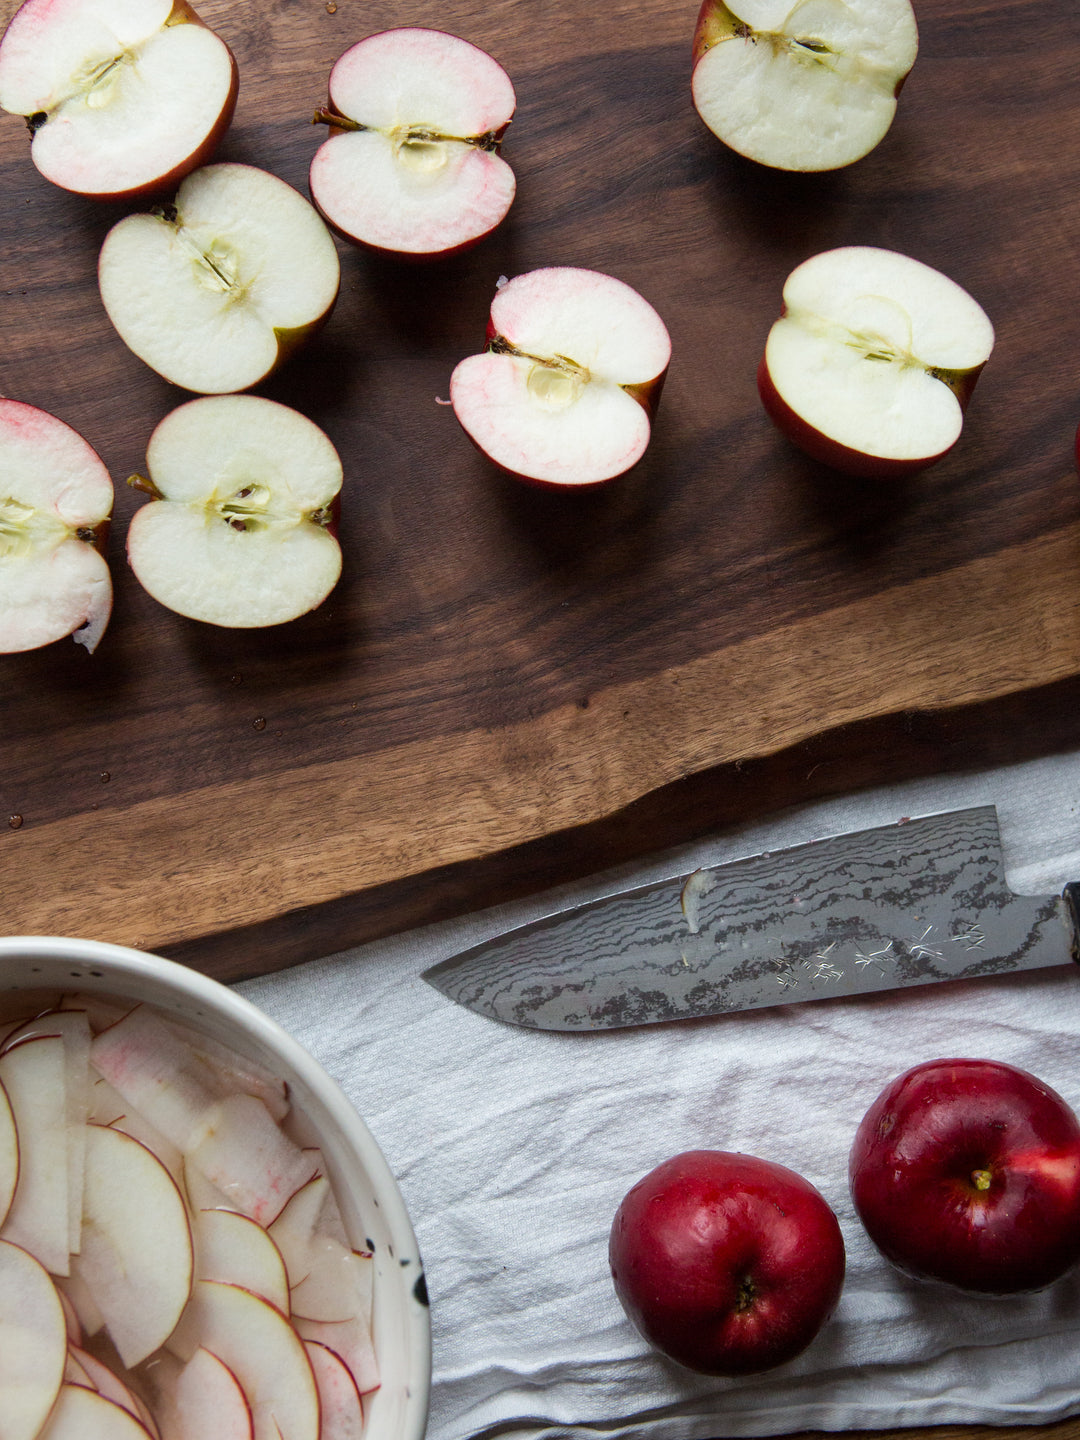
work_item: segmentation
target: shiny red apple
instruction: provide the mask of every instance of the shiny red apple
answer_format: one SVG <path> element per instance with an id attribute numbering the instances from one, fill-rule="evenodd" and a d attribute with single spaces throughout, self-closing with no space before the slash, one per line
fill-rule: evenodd
<path id="1" fill-rule="evenodd" d="M 811 1343 L 838 1303 L 845 1271 L 845 1250 L 837 1218 L 819 1191 L 804 1178 L 780 1164 L 742 1154 L 701 1149 L 677 1155 L 650 1172 L 627 1193 L 614 1217 L 608 1254 L 616 1292 L 631 1321 L 650 1344 L 686 1367 L 707 1374 L 735 1376 L 770 1369 L 794 1358 Z"/>
<path id="2" fill-rule="evenodd" d="M 1003 1294 L 1041 1290 L 1080 1262 L 1080 1122 L 1065 1100 L 1037 1077 L 1006 1063 L 974 1059 L 942 1059 L 922 1063 L 894 1079 L 875 1100 L 860 1123 L 850 1155 L 850 1183 L 855 1207 L 871 1239 L 886 1257 L 907 1274 L 982 1293 Z"/>

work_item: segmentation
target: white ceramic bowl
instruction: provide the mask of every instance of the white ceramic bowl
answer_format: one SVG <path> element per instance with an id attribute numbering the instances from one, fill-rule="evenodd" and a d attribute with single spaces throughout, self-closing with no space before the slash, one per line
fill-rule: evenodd
<path id="1" fill-rule="evenodd" d="M 301 1141 L 320 1146 L 351 1242 L 360 1249 L 371 1243 L 375 1255 L 374 1340 L 382 1381 L 366 1409 L 365 1440 L 421 1440 L 426 1427 L 431 1371 L 430 1324 L 418 1245 L 401 1194 L 376 1142 L 342 1090 L 296 1041 L 252 1004 L 220 983 L 162 957 L 103 942 L 39 936 L 0 938 L 0 1004 L 15 990 L 95 992 L 150 1003 L 272 1070 L 289 1084 Z"/>

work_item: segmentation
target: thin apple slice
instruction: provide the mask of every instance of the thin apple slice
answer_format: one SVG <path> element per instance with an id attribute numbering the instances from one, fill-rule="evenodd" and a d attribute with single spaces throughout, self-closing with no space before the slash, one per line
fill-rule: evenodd
<path id="1" fill-rule="evenodd" d="M 165 1022 L 146 1006 L 138 1006 L 95 1037 L 91 1047 L 91 1066 L 151 1125 L 181 1151 L 199 1138 L 215 1103 L 222 1095 L 213 1072 L 177 1038 Z"/>
<path id="2" fill-rule="evenodd" d="M 63 1384 L 70 1384 L 81 1385 L 91 1389 L 97 1389 L 88 1372 L 81 1363 L 73 1349 L 69 1348 L 65 1364 L 63 1376 Z"/>
<path id="3" fill-rule="evenodd" d="M 67 1100 L 64 1041 L 59 1034 L 34 1036 L 9 1045 L 0 1055 L 0 1079 L 10 1102 L 19 1138 L 19 1179 L 0 1236 L 30 1251 L 52 1274 L 65 1275 L 69 1272 L 69 1208 Z"/>
<path id="4" fill-rule="evenodd" d="M 314 1374 L 302 1342 L 287 1318 L 268 1302 L 239 1287 L 210 1281 L 197 1281 L 190 1304 L 196 1316 L 202 1346 L 218 1358 L 238 1380 L 250 1407 L 255 1440 L 319 1440 L 319 1403 Z"/>
<path id="5" fill-rule="evenodd" d="M 147 1440 L 151 1433 L 129 1412 L 97 1392 L 78 1385 L 65 1384 L 61 1388 L 47 1423 L 40 1433 L 40 1440 Z"/>
<path id="6" fill-rule="evenodd" d="M 58 1285 L 57 1292 L 65 1317 L 66 1330 L 69 1347 L 81 1348 L 84 1340 L 84 1331 L 76 1309 L 67 1292 Z"/>
<path id="7" fill-rule="evenodd" d="M 174 1021 L 166 1021 L 180 1040 L 189 1045 L 216 1075 L 224 1092 L 241 1091 L 258 1096 L 279 1122 L 289 1114 L 290 1104 L 287 1083 L 267 1068 L 207 1036 Z"/>
<path id="8" fill-rule="evenodd" d="M 657 402 L 671 354 L 669 334 L 656 311 L 633 288 L 611 277 L 581 269 L 557 266 L 519 276 L 500 287 L 492 303 L 486 352 L 460 361 L 450 379 L 450 398 L 458 420 L 477 447 L 506 472 L 543 484 L 576 486 L 604 482 L 630 469 L 643 455 L 650 439 L 650 414 Z"/>
<path id="9" fill-rule="evenodd" d="M 128 1104 L 115 1088 L 99 1074 L 91 1086 L 91 1105 L 88 1119 L 92 1123 L 123 1131 L 147 1147 L 166 1168 L 178 1186 L 183 1187 L 183 1159 L 181 1150 L 164 1136 L 133 1106 Z"/>
<path id="10" fill-rule="evenodd" d="M 99 456 L 77 432 L 50 413 L 14 400 L 0 399 L 0 610 L 0 654 L 35 649 L 70 635 L 92 653 L 106 628 L 112 608 L 111 576 L 103 554 L 113 502 L 113 484 Z"/>
<path id="11" fill-rule="evenodd" d="M 340 577 L 343 556 L 335 535 L 337 500 L 344 479 L 339 454 L 325 433 L 299 411 L 260 396 L 207 396 L 182 405 L 165 417 L 152 434 L 147 449 L 148 480 L 141 483 L 157 497 L 134 514 L 128 530 L 128 558 L 138 580 L 157 601 L 190 618 L 223 626 L 247 628 L 286 623 L 321 604 Z"/>
<path id="12" fill-rule="evenodd" d="M 517 188 L 512 170 L 497 151 L 517 105 L 513 87 L 505 71 L 491 56 L 461 38 L 431 29 L 403 27 L 374 34 L 352 46 L 337 61 L 330 74 L 328 108 L 315 115 L 331 127 L 331 136 L 315 153 L 308 178 L 312 199 L 329 224 L 348 240 L 384 251 L 418 257 L 445 256 L 475 243 L 498 225 L 511 206 Z"/>
<path id="13" fill-rule="evenodd" d="M 324 1345 L 311 1340 L 303 1342 L 315 1376 L 320 1401 L 321 1421 L 320 1440 L 361 1440 L 364 1424 L 361 1396 L 351 1372 L 338 1356 Z"/>
<path id="14" fill-rule="evenodd" d="M 68 1158 L 67 1168 L 68 1186 L 69 1250 L 76 1254 L 80 1247 L 86 1127 L 89 1112 L 90 1086 L 89 1058 L 91 1039 L 89 1020 L 85 1012 L 74 1009 L 53 1009 L 26 1022 L 8 1037 L 5 1046 L 38 1035 L 59 1034 L 64 1043 L 64 1065 L 66 1100 Z"/>
<path id="15" fill-rule="evenodd" d="M 16 1190 L 19 1172 L 19 1140 L 13 1112 L 4 1086 L 0 1081 L 0 1230 L 2 1228 L 11 1206 Z"/>
<path id="16" fill-rule="evenodd" d="M 126 1368 L 132 1368 L 163 1344 L 178 1322 L 190 1294 L 193 1274 L 193 1251 L 188 1219 L 182 1196 L 164 1166 L 142 1144 L 117 1130 L 89 1125 L 86 1164 L 84 1243 L 72 1269 L 85 1283 L 105 1321 L 106 1328 Z"/>
<path id="17" fill-rule="evenodd" d="M 929 466 L 951 449 L 961 434 L 965 408 L 994 343 L 994 331 L 984 311 L 967 292 L 941 273 L 908 256 L 872 247 L 844 247 L 812 256 L 789 275 L 784 287 L 782 317 L 771 327 L 758 377 L 762 403 L 777 427 L 815 459 L 858 476 L 888 478 Z"/>
<path id="18" fill-rule="evenodd" d="M 0 108 L 30 119 L 33 163 L 46 178 L 59 187 L 98 198 L 119 199 L 172 187 L 182 175 L 208 157 L 231 119 L 237 94 L 237 66 L 225 42 L 201 22 L 184 0 L 27 0 L 11 22 L 0 46 Z"/>
<path id="19" fill-rule="evenodd" d="M 92 1387 L 144 1424 L 147 1418 L 139 1399 L 124 1381 L 100 1359 L 81 1348 L 69 1345 L 69 1357 L 73 1358 L 83 1371 Z"/>
<path id="20" fill-rule="evenodd" d="M 356 1317 L 343 1321 L 324 1322 L 296 1316 L 293 1321 L 296 1332 L 304 1341 L 312 1341 L 326 1346 L 345 1364 L 352 1376 L 361 1396 L 379 1388 L 379 1369 L 374 1349 L 370 1328 L 363 1319 Z"/>
<path id="21" fill-rule="evenodd" d="M 312 1178 L 318 1161 L 310 1151 L 301 1150 L 278 1126 L 259 1098 L 242 1094 L 228 1096 L 217 1104 L 201 1138 L 184 1152 L 186 1168 L 194 1168 L 226 1195 L 227 1199 L 245 1214 L 266 1227 L 276 1218 L 292 1195 Z"/>
<path id="22" fill-rule="evenodd" d="M 246 390 L 263 379 L 328 317 L 336 300 L 340 279 L 339 256 L 331 235 L 312 205 L 283 180 L 253 166 L 227 163 L 201 167 L 183 181 L 170 208 L 124 217 L 108 232 L 99 256 L 98 283 L 106 312 L 125 345 L 171 383 L 208 395 Z"/>
<path id="23" fill-rule="evenodd" d="M 731 148 L 750 159 L 775 168 L 805 172 L 837 169 L 862 158 L 881 141 L 893 121 L 901 88 L 916 59 L 919 39 L 915 16 L 908 0 L 790 0 L 704 0 L 694 33 L 692 95 L 697 112 L 713 132 Z"/>
<path id="24" fill-rule="evenodd" d="M 187 1363 L 170 1374 L 167 1389 L 159 1388 L 157 1408 L 162 1417 L 164 1440 L 253 1440 L 253 1425 L 250 1407 L 238 1381 L 226 1365 L 208 1350 L 199 1348 Z M 158 1375 L 157 1380 L 160 1387 L 162 1377 Z"/>
<path id="25" fill-rule="evenodd" d="M 0 1394 L 3 1398 L 3 1440 L 35 1440 L 60 1393 L 67 1356 L 67 1339 L 64 1314 L 51 1279 L 41 1264 L 20 1247 L 0 1239 Z"/>
<path id="26" fill-rule="evenodd" d="M 76 1271 L 67 1277 L 56 1277 L 56 1286 L 61 1299 L 65 1304 L 65 1313 L 70 1309 L 74 1314 L 82 1337 L 78 1339 L 71 1335 L 71 1342 L 82 1346 L 86 1338 L 92 1338 L 104 1329 L 104 1319 L 85 1283 Z"/>

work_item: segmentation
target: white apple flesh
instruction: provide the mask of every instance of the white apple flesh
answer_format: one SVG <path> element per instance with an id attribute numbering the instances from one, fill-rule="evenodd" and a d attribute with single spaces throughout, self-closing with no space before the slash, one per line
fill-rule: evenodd
<path id="1" fill-rule="evenodd" d="M 711 130 L 735 152 L 772 168 L 808 172 L 837 169 L 861 159 L 881 141 L 893 121 L 901 88 L 917 57 L 918 41 L 916 18 L 908 0 L 771 0 L 703 0 L 693 44 L 692 100 L 699 114 Z"/>
<path id="2" fill-rule="evenodd" d="M 671 356 L 669 332 L 653 307 L 626 283 L 593 271 L 569 267 L 553 267 L 526 273 L 500 286 L 491 305 L 487 352 L 461 360 L 450 379 L 450 399 L 458 419 L 476 446 L 498 466 L 519 478 L 553 486 L 580 486 L 604 482 L 629 470 L 644 454 L 651 435 L 651 420 Z"/>
<path id="3" fill-rule="evenodd" d="M 67 1339 L 64 1313 L 51 1279 L 42 1265 L 18 1246 L 0 1240 L 0 1394 L 3 1398 L 3 1440 L 35 1440 L 59 1395 L 65 1367 Z"/>
<path id="4" fill-rule="evenodd" d="M 119 1131 L 99 1126 L 88 1126 L 82 1251 L 72 1264 L 93 1297 L 123 1363 L 130 1369 L 148 1357 L 171 1335 L 190 1297 L 193 1273 L 193 1254 L 189 1222 L 183 1200 L 167 1170 L 142 1144 Z"/>
<path id="5" fill-rule="evenodd" d="M 493 58 L 465 40 L 438 30 L 405 27 L 377 33 L 355 44 L 338 59 L 330 74 L 328 107 L 315 115 L 333 131 L 313 157 L 308 184 L 314 203 L 330 225 L 347 240 L 379 250 L 419 257 L 445 256 L 477 242 L 495 228 L 510 208 L 517 188 L 513 172 L 497 151 L 515 110 L 516 96 L 507 74 Z"/>
<path id="6" fill-rule="evenodd" d="M 226 43 L 203 23 L 185 0 L 27 0 L 13 17 L 0 45 L 0 109 L 27 117 L 33 136 L 31 156 L 41 175 L 61 188 L 94 197 L 117 200 L 174 186 L 184 174 L 207 159 L 232 119 L 238 84 L 237 65 Z"/>
<path id="7" fill-rule="evenodd" d="M 205 395 L 244 391 L 265 378 L 327 319 L 336 300 L 341 270 L 334 240 L 311 204 L 288 184 L 265 171 L 243 164 L 226 163 L 203 166 L 183 180 L 171 207 L 123 218 L 108 232 L 99 254 L 98 281 L 104 308 L 125 345 L 171 383 Z"/>
<path id="8" fill-rule="evenodd" d="M 19 1139 L 20 1168 L 15 1193 L 0 1231 L 0 1237 L 23 1247 L 54 1275 L 67 1275 L 69 1268 L 69 1205 L 67 1111 L 64 1046 L 61 1036 L 44 1035 L 24 1038 L 0 1053 L 0 1081 L 10 1102 Z"/>
<path id="9" fill-rule="evenodd" d="M 138 580 L 155 599 L 183 616 L 223 626 L 247 629 L 289 621 L 320 605 L 336 584 L 341 572 L 341 550 L 333 532 L 342 477 L 341 458 L 323 431 L 297 411 L 259 396 L 212 396 L 189 402 L 169 414 L 152 433 L 147 454 L 150 490 L 157 498 L 136 512 L 127 531 L 128 559 Z"/>
<path id="10" fill-rule="evenodd" d="M 145 1426 L 125 1409 L 96 1391 L 87 1389 L 80 1385 L 64 1384 L 46 1424 L 40 1435 L 40 1440 L 150 1440 L 150 1433 Z"/>
<path id="11" fill-rule="evenodd" d="M 113 502 L 113 485 L 104 464 L 88 443 L 72 428 L 43 410 L 19 401 L 0 399 L 0 654 L 34 649 L 70 635 L 92 653 L 106 628 L 112 608 L 112 584 L 103 551 Z"/>
<path id="12" fill-rule="evenodd" d="M 925 264 L 895 252 L 869 247 L 846 247 L 817 254 L 792 271 L 783 289 L 783 315 L 771 328 L 758 375 L 759 392 L 767 413 L 788 438 L 818 461 L 866 479 L 899 477 L 933 464 L 952 448 L 961 434 L 965 408 L 994 343 L 994 330 L 983 309 L 959 285 Z"/>

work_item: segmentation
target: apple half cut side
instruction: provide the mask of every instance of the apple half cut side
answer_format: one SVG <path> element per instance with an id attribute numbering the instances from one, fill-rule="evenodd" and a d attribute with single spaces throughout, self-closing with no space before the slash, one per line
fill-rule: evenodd
<path id="1" fill-rule="evenodd" d="M 151 435 L 147 452 L 148 480 L 132 479 L 157 497 L 134 514 L 127 535 L 128 559 L 138 580 L 156 600 L 183 616 L 226 627 L 254 628 L 287 622 L 318 606 L 332 590 L 341 573 L 342 556 L 334 531 L 343 470 L 337 451 L 323 431 L 298 411 L 259 396 L 206 396 L 186 403 L 166 416 Z"/>
<path id="2" fill-rule="evenodd" d="M 490 55 L 463 39 L 437 30 L 404 27 L 377 33 L 355 44 L 338 59 L 330 74 L 327 107 L 316 112 L 315 123 L 326 123 L 332 132 L 312 158 L 308 187 L 319 212 L 343 239 L 377 250 L 420 258 L 444 257 L 475 244 L 498 225 L 511 207 L 516 189 L 515 175 L 498 150 L 516 107 L 515 91 L 505 71 Z"/>
<path id="3" fill-rule="evenodd" d="M 106 467 L 91 446 L 71 427 L 47 412 L 22 402 L 0 398 L 0 654 L 35 649 L 70 635 L 92 653 L 105 630 L 112 610 L 112 583 L 104 554 L 113 502 L 113 485 Z"/>
<path id="4" fill-rule="evenodd" d="M 776 169 L 809 172 L 837 169 L 861 159 L 883 139 L 894 118 L 899 92 L 918 55 L 918 29 L 910 0 L 795 0 L 731 0 L 703 0 L 693 41 L 692 99 L 697 112 L 713 133 L 732 149 L 751 160 Z"/>
<path id="5" fill-rule="evenodd" d="M 970 394 L 995 342 L 992 324 L 978 303 L 956 283 L 924 263 L 895 252 L 871 247 L 844 247 L 812 256 L 793 271 L 783 287 L 783 314 L 770 330 L 758 374 L 759 393 L 766 412 L 781 431 L 810 457 L 859 478 L 898 478 L 939 461 L 959 439 Z"/>
<path id="6" fill-rule="evenodd" d="M 238 91 L 238 68 L 228 45 L 182 0 L 24 0 L 0 42 L 0 109 L 25 116 L 32 134 L 31 157 L 42 176 L 63 189 L 97 198 L 116 200 L 173 188 L 185 174 L 208 159 L 232 119 Z"/>
<path id="7" fill-rule="evenodd" d="M 569 267 L 552 267 L 529 272 L 500 285 L 490 311 L 487 352 L 461 360 L 451 376 L 450 399 L 457 418 L 477 447 L 501 468 L 520 478 L 551 486 L 580 486 L 603 482 L 626 472 L 642 457 L 650 440 L 651 421 L 670 360 L 671 344 L 666 326 L 651 305 L 626 283 L 595 271 Z"/>
<path id="8" fill-rule="evenodd" d="M 258 167 L 234 163 L 201 166 L 182 182 L 171 205 L 122 218 L 107 234 L 99 255 L 98 280 L 103 305 L 120 338 L 137 356 L 171 383 L 199 393 L 218 394 L 245 390 L 262 380 L 330 317 L 340 285 L 340 265 L 334 240 L 312 205 L 288 184 Z"/>

